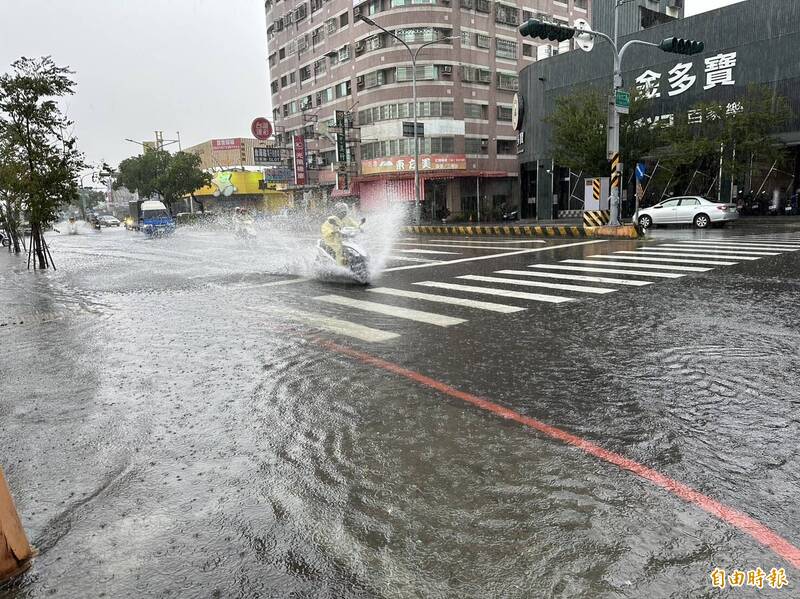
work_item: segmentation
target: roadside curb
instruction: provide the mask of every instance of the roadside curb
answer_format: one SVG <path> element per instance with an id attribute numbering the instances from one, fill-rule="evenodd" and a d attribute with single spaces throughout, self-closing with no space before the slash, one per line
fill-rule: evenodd
<path id="1" fill-rule="evenodd" d="M 570 225 L 566 226 L 530 226 L 526 225 L 520 226 L 404 226 L 401 230 L 406 233 L 442 235 L 458 235 L 462 236 L 469 235 L 490 235 L 495 236 L 502 235 L 520 237 L 562 237 L 583 238 L 587 236 L 583 227 Z"/>
<path id="2" fill-rule="evenodd" d="M 559 226 L 550 225 L 540 226 L 530 226 L 526 225 L 518 226 L 435 226 L 422 225 L 418 226 L 405 226 L 401 228 L 402 232 L 423 235 L 494 236 L 531 237 L 567 237 L 571 238 L 602 237 L 634 239 L 641 237 L 635 225 L 627 225 L 616 227 L 605 226 L 585 227 L 571 225 Z"/>

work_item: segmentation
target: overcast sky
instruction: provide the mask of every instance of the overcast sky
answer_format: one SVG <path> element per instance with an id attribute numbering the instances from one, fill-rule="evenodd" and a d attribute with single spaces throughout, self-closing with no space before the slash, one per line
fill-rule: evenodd
<path id="1" fill-rule="evenodd" d="M 76 122 L 75 133 L 89 163 L 105 160 L 114 165 L 127 156 L 137 153 L 138 148 L 123 139 L 151 140 L 155 129 L 163 130 L 166 139 L 174 139 L 179 130 L 184 147 L 212 138 L 249 136 L 249 124 L 255 116 L 271 114 L 266 61 L 266 31 L 263 0 L 0 0 L 0 71 L 20 56 L 52 55 L 58 64 L 67 65 L 76 71 L 77 93 L 66 104 L 69 116 Z M 738 1 L 734 0 L 686 0 L 687 14 L 694 14 Z"/>

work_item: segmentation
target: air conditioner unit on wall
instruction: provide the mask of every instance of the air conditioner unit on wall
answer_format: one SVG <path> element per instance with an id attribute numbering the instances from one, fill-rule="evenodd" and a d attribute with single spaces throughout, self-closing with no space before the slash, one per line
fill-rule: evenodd
<path id="1" fill-rule="evenodd" d="M 441 74 L 444 75 L 451 75 L 452 73 L 452 69 L 453 69 L 452 65 L 442 65 L 441 68 Z"/>
<path id="2" fill-rule="evenodd" d="M 360 41 L 355 44 L 355 51 L 356 53 L 360 53 L 364 51 L 365 47 L 364 41 Z"/>

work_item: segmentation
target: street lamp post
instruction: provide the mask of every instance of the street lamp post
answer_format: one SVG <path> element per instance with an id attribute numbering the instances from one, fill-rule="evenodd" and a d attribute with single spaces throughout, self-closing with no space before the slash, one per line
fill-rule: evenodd
<path id="1" fill-rule="evenodd" d="M 418 126 L 417 117 L 417 97 L 416 62 L 419 54 L 425 47 L 455 39 L 457 36 L 447 36 L 428 42 L 422 44 L 414 50 L 402 39 L 390 31 L 381 26 L 365 15 L 361 14 L 358 18 L 368 25 L 378 28 L 402 44 L 408 51 L 411 59 L 412 71 L 413 120 L 414 132 L 414 194 L 415 198 L 414 209 L 414 225 L 420 225 L 420 190 L 419 167 L 419 138 L 417 130 Z"/>

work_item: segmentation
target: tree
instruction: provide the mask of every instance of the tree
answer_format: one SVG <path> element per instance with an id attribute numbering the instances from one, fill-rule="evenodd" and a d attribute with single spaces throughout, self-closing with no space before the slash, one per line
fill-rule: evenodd
<path id="1" fill-rule="evenodd" d="M 544 121 L 552 127 L 551 143 L 555 162 L 576 172 L 583 172 L 591 176 L 610 176 L 610 168 L 607 153 L 608 94 L 595 87 L 589 87 L 580 92 L 557 99 L 555 111 Z M 636 90 L 631 93 L 630 113 L 622 116 L 620 126 L 620 147 L 623 161 L 632 166 L 638 159 L 650 154 L 659 146 L 661 138 L 658 128 L 653 129 L 646 124 L 644 116 L 650 109 L 650 100 Z"/>
<path id="2" fill-rule="evenodd" d="M 72 72 L 66 67 L 57 66 L 50 57 L 31 59 L 22 57 L 11 65 L 11 72 L 0 76 L 0 150 L 6 173 L 0 180 L 7 208 L 4 212 L 4 220 L 8 221 L 9 213 L 24 214 L 30 222 L 31 232 L 30 256 L 34 258 L 34 268 L 47 268 L 51 262 L 44 236 L 45 228 L 57 219 L 59 207 L 75 198 L 77 191 L 77 174 L 83 166 L 82 156 L 76 147 L 76 139 L 67 133 L 73 123 L 61 113 L 56 100 L 74 93 L 74 82 L 71 78 Z"/>
<path id="3" fill-rule="evenodd" d="M 783 144 L 774 134 L 781 131 L 792 116 L 788 101 L 785 97 L 774 94 L 769 87 L 752 85 L 739 101 L 726 104 L 707 102 L 696 103 L 691 110 L 691 118 L 686 114 L 676 118 L 675 126 L 666 132 L 667 146 L 661 157 L 667 167 L 676 173 L 676 179 L 684 179 L 696 170 L 717 173 L 722 158 L 724 169 L 735 180 L 741 180 L 752 166 L 755 157 L 766 166 L 781 162 L 787 158 Z"/>
<path id="4" fill-rule="evenodd" d="M 119 166 L 119 172 L 114 184 L 115 189 L 122 187 L 137 191 L 143 198 L 158 194 L 172 213 L 172 203 L 211 183 L 211 176 L 200 168 L 201 161 L 198 155 L 185 152 L 178 152 L 173 155 L 163 150 L 146 150 L 144 154 L 123 160 Z"/>

